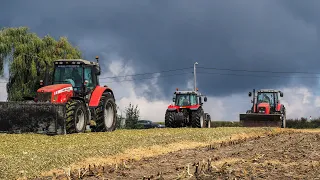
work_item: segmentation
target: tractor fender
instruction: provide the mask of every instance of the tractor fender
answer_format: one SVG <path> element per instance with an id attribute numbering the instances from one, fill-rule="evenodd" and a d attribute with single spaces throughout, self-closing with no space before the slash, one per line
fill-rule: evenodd
<path id="1" fill-rule="evenodd" d="M 191 105 L 189 109 L 193 111 L 200 109 L 198 108 L 202 106 L 199 105 L 193 105 L 192 107 Z"/>
<path id="2" fill-rule="evenodd" d="M 101 98 L 103 94 L 105 94 L 110 93 L 114 99 L 114 95 L 112 90 L 108 87 L 104 86 L 105 87 L 99 86 L 97 86 L 92 93 L 91 96 L 89 103 L 89 107 L 92 108 L 92 107 L 94 108 L 98 106 Z"/>
<path id="3" fill-rule="evenodd" d="M 284 105 L 282 104 L 277 104 L 277 108 L 276 111 L 282 112 L 283 110 L 284 109 L 285 109 Z"/>
<path id="4" fill-rule="evenodd" d="M 281 109 L 282 109 L 284 105 L 279 103 L 278 105 L 277 103 L 276 110 L 277 111 L 281 111 Z"/>
<path id="5" fill-rule="evenodd" d="M 167 107 L 167 111 L 175 111 L 179 108 L 176 106 L 171 104 Z"/>

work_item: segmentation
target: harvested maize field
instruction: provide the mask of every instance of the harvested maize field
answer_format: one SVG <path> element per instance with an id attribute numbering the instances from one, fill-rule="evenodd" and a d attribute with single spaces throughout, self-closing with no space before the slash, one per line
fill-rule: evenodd
<path id="1" fill-rule="evenodd" d="M 206 179 L 230 177 L 246 178 L 252 176 L 256 178 L 276 178 L 283 177 L 288 179 L 306 177 L 317 177 L 319 173 L 319 157 L 318 153 L 320 149 L 318 143 L 320 139 L 319 131 L 309 132 L 275 128 L 253 128 L 231 127 L 225 128 L 195 129 L 191 128 L 171 129 L 127 130 L 117 130 L 111 133 L 89 133 L 60 136 L 51 136 L 31 134 L 0 134 L 0 179 L 92 179 L 149 179 L 173 179 L 177 178 Z"/>
<path id="2" fill-rule="evenodd" d="M 72 179 L 139 179 L 320 179 L 320 132 L 292 132 L 288 131 L 280 134 L 271 134 L 253 137 L 245 137 L 238 139 L 217 143 L 213 143 L 204 147 L 189 149 L 185 149 L 154 157 L 143 158 L 139 160 L 129 160 L 113 165 L 101 165 L 91 164 L 88 167 L 71 172 L 67 175 L 55 176 L 59 179 L 63 179 L 69 176 Z M 52 180 L 52 176 L 48 178 Z"/>
<path id="3" fill-rule="evenodd" d="M 255 137 L 260 135 L 281 133 L 284 130 L 273 128 L 253 128 L 232 127 L 228 128 L 206 128 L 202 129 L 188 128 L 179 128 L 169 129 L 171 128 L 140 130 L 119 130 L 109 133 L 88 133 L 54 136 L 50 136 L 35 134 L 0 134 L 0 179 L 14 179 L 27 177 L 32 178 L 43 176 L 49 176 L 65 174 L 69 174 L 69 172 L 78 171 L 83 167 L 88 167 L 89 164 L 104 165 L 119 163 L 123 160 L 132 158 L 139 160 L 140 158 L 153 157 L 163 154 L 189 148 L 204 147 L 213 143 L 248 137 Z M 85 172 L 83 176 L 88 176 Z"/>

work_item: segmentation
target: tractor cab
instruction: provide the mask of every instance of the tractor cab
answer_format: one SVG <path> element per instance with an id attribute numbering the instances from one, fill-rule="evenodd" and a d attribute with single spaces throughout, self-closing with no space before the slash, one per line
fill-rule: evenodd
<path id="1" fill-rule="evenodd" d="M 195 105 L 202 104 L 202 101 L 201 96 L 202 96 L 199 92 L 195 91 L 179 91 L 177 88 L 176 91 L 174 94 L 173 101 L 175 104 L 175 106 L 191 106 Z M 207 99 L 205 96 L 204 99 L 205 103 L 207 100 Z"/>
<path id="2" fill-rule="evenodd" d="M 70 60 L 66 59 L 61 59 L 54 61 L 54 68 L 52 81 L 52 85 L 61 84 L 71 84 L 73 89 L 74 95 L 79 97 L 83 97 L 88 94 L 95 89 L 96 86 L 99 85 L 99 81 L 98 77 L 100 74 L 100 67 L 98 63 L 98 57 L 96 57 L 97 62 L 93 62 L 81 59 L 74 59 Z M 43 82 L 42 79 L 41 82 Z"/>
<path id="3" fill-rule="evenodd" d="M 282 96 L 283 98 L 283 93 L 280 91 L 272 90 L 261 90 L 257 91 L 257 96 L 255 97 L 253 97 L 253 101 L 251 102 L 255 102 L 257 103 L 253 103 L 253 108 L 255 113 L 256 112 L 266 114 L 273 113 L 277 111 L 277 105 L 279 102 L 279 93 L 281 98 Z M 253 96 L 252 95 L 250 91 L 249 93 L 249 97 Z M 256 102 L 255 100 L 256 98 Z"/>
<path id="4" fill-rule="evenodd" d="M 257 91 L 253 88 L 253 92 L 249 92 L 248 95 L 249 97 L 253 96 L 251 101 L 252 105 L 251 109 L 244 113 L 239 114 L 240 119 L 240 123 L 245 127 L 286 127 L 286 112 L 285 105 L 281 104 L 279 96 L 283 98 L 283 94 L 280 90 L 266 89 L 262 89 Z"/>

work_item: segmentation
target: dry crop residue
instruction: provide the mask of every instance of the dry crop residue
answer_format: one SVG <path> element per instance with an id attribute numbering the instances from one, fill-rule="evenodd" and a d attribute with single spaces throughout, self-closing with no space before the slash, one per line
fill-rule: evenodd
<path id="1" fill-rule="evenodd" d="M 209 147 L 186 150 L 182 150 L 164 155 L 146 158 L 137 161 L 133 160 L 128 161 L 112 166 L 97 166 L 91 165 L 89 169 L 83 169 L 77 172 L 71 173 L 71 179 L 78 179 L 79 175 L 83 179 L 174 179 L 227 179 L 227 177 L 234 179 L 308 179 L 320 179 L 320 133 L 304 132 L 288 132 L 277 135 L 270 135 L 263 137 L 242 139 L 220 144 L 214 144 Z M 61 176 L 56 179 L 66 178 Z"/>

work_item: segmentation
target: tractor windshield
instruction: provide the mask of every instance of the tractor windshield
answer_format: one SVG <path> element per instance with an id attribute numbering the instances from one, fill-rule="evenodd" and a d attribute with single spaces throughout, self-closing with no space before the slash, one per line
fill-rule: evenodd
<path id="1" fill-rule="evenodd" d="M 258 94 L 257 101 L 258 103 L 265 102 L 270 104 L 270 106 L 273 106 L 275 101 L 276 93 L 272 92 L 261 92 L 259 93 Z"/>
<path id="2" fill-rule="evenodd" d="M 176 96 L 176 100 L 175 104 L 179 106 L 188 106 L 197 104 L 197 96 L 193 94 L 177 94 Z"/>
<path id="3" fill-rule="evenodd" d="M 61 84 L 68 83 L 72 84 L 73 87 L 80 88 L 82 85 L 83 79 L 82 81 L 83 70 L 82 66 L 78 65 L 58 65 L 55 67 L 54 80 L 53 84 Z"/>

